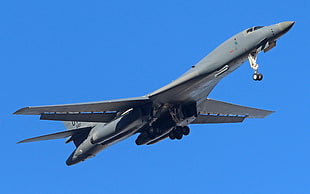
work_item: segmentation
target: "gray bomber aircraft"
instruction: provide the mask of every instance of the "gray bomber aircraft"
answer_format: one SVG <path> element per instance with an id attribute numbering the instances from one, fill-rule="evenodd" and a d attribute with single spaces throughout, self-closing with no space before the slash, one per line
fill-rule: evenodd
<path id="1" fill-rule="evenodd" d="M 258 53 L 262 51 L 266 52 L 276 46 L 276 42 L 278 38 L 290 30 L 294 23 L 289 21 L 267 26 L 258 26 L 247 29 L 233 36 L 219 46 L 179 78 L 167 85 L 151 93 L 141 97 L 104 101 L 58 105 L 27 107 L 18 110 L 13 114 L 24 115 L 40 115 L 40 119 L 45 120 L 52 120 L 63 121 L 68 130 L 60 132 L 28 139 L 18 142 L 20 143 L 69 137 L 67 138 L 66 143 L 73 141 L 76 148 L 66 161 L 66 165 L 72 165 L 94 156 L 100 151 L 135 134 L 139 134 L 135 142 L 137 145 L 152 144 L 156 143 L 166 138 L 175 139 L 181 139 L 184 135 L 188 135 L 190 131 L 188 124 L 221 123 L 234 123 L 241 122 L 246 118 L 263 118 L 272 113 L 273 111 L 264 110 L 237 105 L 206 98 L 219 81 L 227 75 L 235 70 L 248 60 L 252 69 L 254 70 L 253 79 L 257 81 L 262 80 L 262 75 L 258 71 L 258 66 L 256 62 Z"/>

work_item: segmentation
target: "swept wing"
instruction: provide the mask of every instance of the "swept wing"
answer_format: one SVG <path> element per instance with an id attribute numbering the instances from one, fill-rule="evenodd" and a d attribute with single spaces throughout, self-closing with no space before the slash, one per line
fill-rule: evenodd
<path id="1" fill-rule="evenodd" d="M 265 110 L 238 105 L 220 101 L 207 98 L 203 101 L 199 103 L 197 108 L 199 113 L 198 116 L 195 121 L 191 122 L 194 124 L 207 123 L 232 123 L 241 122 L 246 118 L 264 118 L 274 112 L 274 111 Z"/>
<path id="2" fill-rule="evenodd" d="M 22 108 L 16 111 L 14 114 L 23 115 L 38 115 L 55 113 L 56 114 L 62 114 L 69 113 L 67 114 L 76 113 L 88 113 L 101 112 L 118 111 L 122 111 L 138 106 L 149 103 L 150 99 L 147 97 L 137 97 L 133 98 L 130 98 L 114 100 L 102 101 L 83 103 L 68 104 L 58 105 L 40 106 L 28 107 Z M 59 115 L 58 115 L 56 120 L 60 120 Z"/>

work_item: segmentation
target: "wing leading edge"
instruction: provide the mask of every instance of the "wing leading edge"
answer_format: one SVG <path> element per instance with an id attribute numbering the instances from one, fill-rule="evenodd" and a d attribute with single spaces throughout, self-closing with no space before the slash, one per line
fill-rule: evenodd
<path id="1" fill-rule="evenodd" d="M 150 102 L 150 99 L 147 97 L 137 97 L 133 98 L 119 99 L 116 100 L 102 101 L 83 103 L 68 104 L 58 105 L 40 106 L 28 107 L 22 108 L 16 111 L 14 114 L 23 115 L 40 115 L 48 113 L 90 113 L 97 112 L 118 111 L 122 111 L 138 106 L 143 105 Z"/>

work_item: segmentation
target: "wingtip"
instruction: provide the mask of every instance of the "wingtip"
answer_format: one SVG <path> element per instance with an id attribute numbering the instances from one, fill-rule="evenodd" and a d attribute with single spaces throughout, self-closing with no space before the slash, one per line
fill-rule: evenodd
<path id="1" fill-rule="evenodd" d="M 28 111 L 26 110 L 29 110 L 29 107 L 26 107 L 19 109 L 12 114 L 17 115 L 26 115 L 24 114 Z"/>
<path id="2" fill-rule="evenodd" d="M 265 118 L 276 112 L 277 111 L 273 111 L 267 110 L 267 113 L 260 118 Z"/>
<path id="3" fill-rule="evenodd" d="M 27 139 L 26 139 L 16 142 L 16 144 L 26 143 L 33 142 L 34 142 L 33 139 L 35 138 L 29 138 Z"/>
<path id="4" fill-rule="evenodd" d="M 16 142 L 16 144 L 25 143 L 25 140 L 20 140 L 22 141 Z"/>

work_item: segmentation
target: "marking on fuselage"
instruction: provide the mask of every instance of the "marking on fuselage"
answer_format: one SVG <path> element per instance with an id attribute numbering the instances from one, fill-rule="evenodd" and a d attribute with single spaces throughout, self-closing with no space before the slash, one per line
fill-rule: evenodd
<path id="1" fill-rule="evenodd" d="M 217 77 L 224 73 L 225 72 L 230 68 L 228 67 L 230 66 L 226 65 L 224 67 L 217 71 L 217 74 L 216 72 L 215 77 Z"/>

